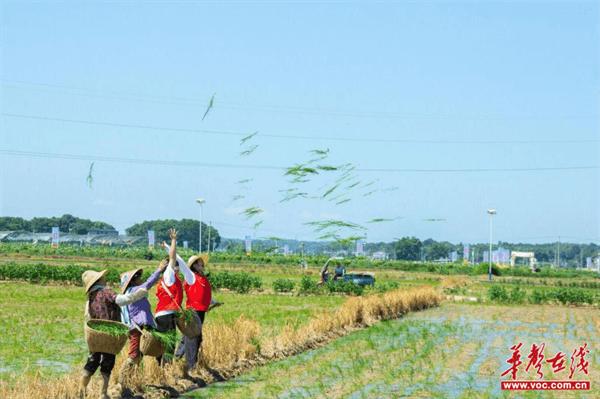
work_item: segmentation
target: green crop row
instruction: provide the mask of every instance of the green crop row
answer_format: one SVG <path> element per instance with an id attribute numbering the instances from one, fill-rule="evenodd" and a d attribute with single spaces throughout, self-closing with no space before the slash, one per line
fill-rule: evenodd
<path id="1" fill-rule="evenodd" d="M 222 288 L 226 288 L 241 293 L 246 293 L 253 289 L 260 289 L 262 286 L 262 279 L 258 277 L 245 272 L 234 272 L 225 271 L 221 272 L 209 273 L 208 278 L 212 286 L 217 289 Z"/>
<path id="2" fill-rule="evenodd" d="M 535 304 L 552 303 L 557 303 L 573 305 L 590 304 L 598 303 L 600 300 L 600 296 L 592 291 L 576 288 L 539 289 L 534 289 L 528 292 L 520 287 L 516 286 L 509 290 L 502 286 L 494 285 L 488 289 L 488 297 L 491 302 L 521 304 L 527 302 Z"/>
<path id="3" fill-rule="evenodd" d="M 159 248 L 149 248 L 145 246 L 118 247 L 110 246 L 92 246 L 62 245 L 56 249 L 47 244 L 0 243 L 0 255 L 21 254 L 36 256 L 90 257 L 104 259 L 110 258 L 155 260 L 165 258 L 166 252 Z M 468 265 L 460 263 L 449 263 L 445 264 L 395 260 L 372 260 L 368 258 L 348 258 L 342 261 L 347 267 L 367 269 L 394 270 L 413 272 L 425 272 L 446 275 L 484 275 L 488 273 L 488 264 Z M 302 261 L 313 267 L 322 266 L 328 258 L 326 255 L 308 255 L 303 257 L 297 254 L 286 256 L 282 255 L 256 252 L 249 255 L 227 252 L 213 252 L 211 256 L 211 262 L 219 263 L 265 265 L 277 264 L 282 265 L 299 266 Z M 532 272 L 528 267 L 500 268 L 493 264 L 491 273 L 497 276 L 569 278 L 581 277 L 592 278 L 600 285 L 600 276 L 589 272 L 572 269 L 543 267 L 539 272 Z M 195 253 L 190 249 L 184 249 L 179 246 L 178 251 L 185 259 Z"/>
<path id="4" fill-rule="evenodd" d="M 295 282 L 293 280 L 282 278 L 274 280 L 272 285 L 275 292 L 292 292 L 295 286 Z"/>
<path id="5" fill-rule="evenodd" d="M 93 270 L 100 271 L 100 268 L 93 268 L 76 265 L 49 265 L 41 263 L 31 264 L 14 263 L 10 262 L 8 263 L 0 264 L 0 280 L 23 280 L 35 283 L 44 283 L 50 281 L 65 282 L 77 285 L 82 285 L 81 277 L 84 271 L 89 270 Z M 259 276 L 254 276 L 244 272 L 228 272 L 215 272 L 208 275 L 209 280 L 215 289 L 226 288 L 238 292 L 244 293 L 254 289 L 259 289 L 262 285 L 262 281 Z M 125 268 L 109 268 L 106 277 L 108 282 L 118 284 L 120 280 L 120 274 L 128 270 Z M 153 269 L 148 269 L 144 272 L 146 278 Z"/>

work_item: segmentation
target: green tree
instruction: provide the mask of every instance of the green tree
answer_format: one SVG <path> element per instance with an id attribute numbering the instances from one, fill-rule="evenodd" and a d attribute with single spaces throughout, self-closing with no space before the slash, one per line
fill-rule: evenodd
<path id="1" fill-rule="evenodd" d="M 394 244 L 394 250 L 396 255 L 396 259 L 405 260 L 420 260 L 420 253 L 422 246 L 422 242 L 418 238 L 414 237 L 403 237 Z"/>
<path id="2" fill-rule="evenodd" d="M 69 214 L 66 214 L 60 217 L 36 217 L 32 219 L 28 230 L 38 233 L 46 233 L 51 232 L 52 227 L 58 226 L 61 232 L 67 233 L 68 232 L 78 234 L 87 234 L 90 229 L 95 229 L 116 230 L 113 226 L 107 223 L 99 221 L 91 221 L 93 220 L 79 218 Z"/>
<path id="3" fill-rule="evenodd" d="M 21 230 L 30 231 L 31 229 L 31 222 L 28 221 L 20 217 L 0 217 L 0 231 L 17 231 Z"/>
<path id="4" fill-rule="evenodd" d="M 186 240 L 192 248 L 198 248 L 198 243 L 199 225 L 198 221 L 191 219 L 173 220 L 175 219 L 167 219 L 163 220 L 151 220 L 138 223 L 126 229 L 127 235 L 142 236 L 147 236 L 147 230 L 154 230 L 157 242 L 162 241 L 168 241 L 168 229 L 175 228 L 178 232 L 178 241 L 181 243 Z M 209 228 L 210 230 L 211 248 L 220 246 L 221 238 L 218 232 L 214 227 L 210 227 L 202 222 L 202 248 L 205 252 L 208 247 Z"/>

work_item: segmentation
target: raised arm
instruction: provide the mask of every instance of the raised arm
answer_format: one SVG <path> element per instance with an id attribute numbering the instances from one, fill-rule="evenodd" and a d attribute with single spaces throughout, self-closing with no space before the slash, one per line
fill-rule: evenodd
<path id="1" fill-rule="evenodd" d="M 169 233 L 171 240 L 171 244 L 170 248 L 164 241 L 162 244 L 164 248 L 168 248 L 169 258 L 169 263 L 163 275 L 162 279 L 166 286 L 171 287 L 175 282 L 175 273 L 174 268 L 176 260 L 177 262 L 176 255 L 177 231 L 174 229 L 170 229 Z"/>
<path id="2" fill-rule="evenodd" d="M 176 259 L 180 269 L 184 276 L 185 280 L 189 285 L 193 285 L 195 282 L 195 276 L 193 272 L 192 272 L 185 261 L 181 258 L 179 254 L 176 254 Z M 165 248 L 169 251 L 170 251 L 170 246 L 166 244 Z"/>
<path id="3" fill-rule="evenodd" d="M 148 290 L 158 282 L 160 278 L 162 273 L 164 272 L 168 265 L 168 261 L 162 261 L 159 266 L 150 276 L 145 282 L 140 285 L 138 289 L 140 288 L 144 288 Z"/>

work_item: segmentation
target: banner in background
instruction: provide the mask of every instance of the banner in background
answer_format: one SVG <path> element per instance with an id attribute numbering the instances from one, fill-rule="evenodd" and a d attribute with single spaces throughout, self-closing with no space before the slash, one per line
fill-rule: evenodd
<path id="1" fill-rule="evenodd" d="M 59 246 L 60 236 L 60 231 L 59 227 L 52 227 L 52 246 L 53 248 L 57 248 Z"/>
<path id="2" fill-rule="evenodd" d="M 188 241 L 183 241 L 183 247 L 184 249 L 188 249 L 189 245 Z"/>
<path id="3" fill-rule="evenodd" d="M 154 230 L 148 230 L 148 243 L 149 247 L 154 247 L 155 243 L 155 234 Z"/>
<path id="4" fill-rule="evenodd" d="M 251 253 L 252 247 L 252 242 L 251 237 L 247 235 L 246 237 L 245 235 L 245 250 L 247 255 L 249 255 Z"/>
<path id="5" fill-rule="evenodd" d="M 363 239 L 360 239 L 356 241 L 356 256 L 363 256 L 364 254 L 364 243 L 365 243 Z"/>

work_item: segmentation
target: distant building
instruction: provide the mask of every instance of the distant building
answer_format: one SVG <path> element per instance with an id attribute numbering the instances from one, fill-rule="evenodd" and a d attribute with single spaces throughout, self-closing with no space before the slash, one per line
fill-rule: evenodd
<path id="1" fill-rule="evenodd" d="M 371 257 L 374 260 L 387 260 L 388 258 L 388 256 L 386 252 L 381 251 L 377 251 L 372 254 Z"/>
<path id="2" fill-rule="evenodd" d="M 90 236 L 103 235 L 118 236 L 119 234 L 117 230 L 109 229 L 89 229 L 87 235 Z"/>

